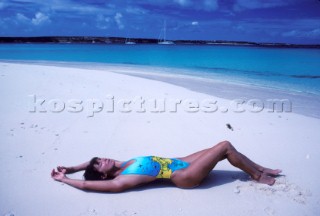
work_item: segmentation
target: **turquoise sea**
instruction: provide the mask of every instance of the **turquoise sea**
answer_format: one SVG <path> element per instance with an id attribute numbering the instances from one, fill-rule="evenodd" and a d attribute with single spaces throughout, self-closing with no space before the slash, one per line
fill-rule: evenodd
<path id="1" fill-rule="evenodd" d="M 250 86 L 266 87 L 268 89 L 272 89 L 274 94 L 278 92 L 289 91 L 293 95 L 303 98 L 299 103 L 305 103 L 307 99 L 309 104 L 314 104 L 308 115 L 319 117 L 320 115 L 317 110 L 320 104 L 320 49 L 284 48 L 271 48 L 244 46 L 191 45 L 122 45 L 100 44 L 0 44 L 0 60 L 5 61 L 28 61 L 57 62 L 88 63 L 92 65 L 113 64 L 148 66 L 166 68 L 166 73 L 181 74 L 209 79 L 217 79 L 226 81 L 230 83 L 244 84 Z M 196 88 L 201 90 L 201 85 Z"/>

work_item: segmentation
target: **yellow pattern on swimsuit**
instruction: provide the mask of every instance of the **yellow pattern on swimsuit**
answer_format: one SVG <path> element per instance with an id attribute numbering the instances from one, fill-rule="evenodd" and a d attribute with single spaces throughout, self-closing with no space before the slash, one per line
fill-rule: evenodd
<path id="1" fill-rule="evenodd" d="M 172 160 L 167 158 L 163 158 L 155 156 L 154 157 L 153 155 L 152 160 L 159 163 L 161 167 L 160 166 L 160 170 L 157 176 L 157 178 L 170 178 L 172 173 L 172 170 L 168 167 L 172 162 Z"/>

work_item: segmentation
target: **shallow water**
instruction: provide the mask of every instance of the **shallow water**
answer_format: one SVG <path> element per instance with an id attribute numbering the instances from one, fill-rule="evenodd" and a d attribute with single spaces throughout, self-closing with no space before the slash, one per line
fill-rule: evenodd
<path id="1" fill-rule="evenodd" d="M 102 69 L 111 64 L 118 64 L 122 67 L 131 68 L 129 74 L 168 82 L 194 90 L 230 99 L 239 98 L 251 98 L 256 95 L 265 99 L 272 97 L 284 98 L 294 100 L 295 111 L 309 116 L 320 117 L 318 109 L 320 105 L 320 49 L 271 48 L 236 46 L 188 45 L 173 45 L 169 46 L 153 45 L 130 45 L 84 44 L 0 44 L 0 59 L 7 61 L 20 61 L 49 63 L 68 62 L 59 64 L 72 66 L 93 67 Z M 141 73 L 132 73 L 133 69 Z M 216 81 L 223 81 L 223 84 Z M 126 71 L 121 71 L 128 74 Z"/>

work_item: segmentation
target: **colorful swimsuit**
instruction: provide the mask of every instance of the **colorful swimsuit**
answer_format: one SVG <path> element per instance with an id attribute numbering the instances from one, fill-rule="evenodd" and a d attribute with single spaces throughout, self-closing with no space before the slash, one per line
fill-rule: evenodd
<path id="1" fill-rule="evenodd" d="M 153 176 L 157 178 L 167 178 L 169 179 L 174 171 L 187 168 L 189 165 L 189 163 L 183 161 L 178 159 L 173 158 L 171 159 L 167 158 L 163 158 L 155 156 L 146 156 L 144 157 L 137 157 L 130 160 L 124 163 L 123 163 L 121 167 L 124 167 L 129 161 L 134 160 L 136 160 L 135 161 L 123 170 L 121 174 L 122 175 L 132 174 L 143 175 Z"/>

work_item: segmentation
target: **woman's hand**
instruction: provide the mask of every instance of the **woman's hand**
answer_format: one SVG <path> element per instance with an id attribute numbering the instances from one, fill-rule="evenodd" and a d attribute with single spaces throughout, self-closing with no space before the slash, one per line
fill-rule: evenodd
<path id="1" fill-rule="evenodd" d="M 62 182 L 63 180 L 67 178 L 65 175 L 65 173 L 58 170 L 59 171 L 55 171 L 54 168 L 51 173 L 51 176 L 54 180 Z"/>
<path id="2" fill-rule="evenodd" d="M 64 173 L 65 174 L 69 174 L 74 172 L 75 171 L 71 168 L 62 166 L 58 166 L 57 169 L 58 171 Z"/>

